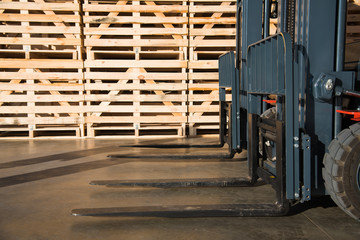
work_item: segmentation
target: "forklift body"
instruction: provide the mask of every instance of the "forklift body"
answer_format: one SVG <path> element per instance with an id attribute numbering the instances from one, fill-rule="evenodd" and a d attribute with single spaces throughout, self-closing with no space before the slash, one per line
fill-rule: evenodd
<path id="1" fill-rule="evenodd" d="M 220 146 L 228 144 L 231 157 L 235 154 L 247 149 L 249 177 L 242 179 L 193 180 L 145 181 L 140 182 L 116 180 L 112 181 L 97 181 L 92 184 L 111 186 L 212 186 L 248 186 L 256 183 L 258 179 L 272 185 L 276 192 L 277 202 L 272 205 L 266 204 L 243 204 L 231 205 L 116 208 L 79 209 L 72 210 L 74 215 L 89 216 L 149 216 L 172 217 L 225 216 L 264 216 L 285 215 L 291 206 L 308 201 L 317 196 L 330 195 L 337 205 L 352 217 L 359 221 L 360 215 L 360 124 L 355 122 L 359 120 L 360 96 L 355 71 L 344 71 L 344 53 L 347 0 L 237 0 L 237 44 L 236 53 L 230 52 L 220 56 L 219 63 Z M 269 25 L 272 18 L 277 18 L 277 33 L 270 36 Z M 231 102 L 226 101 L 226 94 L 230 89 L 232 97 Z M 174 146 L 146 146 L 150 147 L 176 147 Z M 110 157 L 127 157 L 122 155 L 113 155 Z M 355 115 L 351 120 L 347 114 Z M 177 147 L 192 147 L 183 145 Z"/>

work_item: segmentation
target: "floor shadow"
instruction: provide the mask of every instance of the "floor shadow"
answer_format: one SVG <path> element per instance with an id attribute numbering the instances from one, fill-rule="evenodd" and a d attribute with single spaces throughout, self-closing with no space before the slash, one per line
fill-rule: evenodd
<path id="1" fill-rule="evenodd" d="M 205 162 L 225 162 L 224 160 L 212 159 L 201 159 L 195 160 L 187 159 L 179 161 L 179 160 L 175 161 L 170 159 L 127 159 L 105 158 L 107 159 L 98 160 L 66 166 L 48 169 L 29 173 L 22 174 L 0 178 L 0 188 L 20 184 L 40 180 L 72 174 L 111 166 L 121 164 L 132 162 L 141 162 L 160 163 L 164 162 L 168 163 L 189 162 L 195 163 L 194 162 L 200 163 Z M 233 162 L 235 160 L 229 159 L 229 162 Z M 85 157 L 82 154 L 81 157 Z"/>
<path id="2" fill-rule="evenodd" d="M 318 197 L 314 198 L 310 201 L 305 202 L 291 207 L 288 215 L 296 215 L 298 214 L 306 211 L 313 208 L 319 208 L 317 207 L 328 208 L 337 207 L 337 206 L 333 201 L 330 196 L 320 196 L 322 197 Z"/>
<path id="3" fill-rule="evenodd" d="M 68 161 L 73 160 L 78 158 L 87 157 L 93 155 L 115 151 L 119 149 L 118 146 L 107 146 L 105 147 L 95 148 L 70 152 L 51 155 L 20 160 L 2 163 L 0 163 L 0 169 L 4 169 L 22 166 L 26 166 L 36 164 L 42 163 L 59 160 L 64 161 Z"/>

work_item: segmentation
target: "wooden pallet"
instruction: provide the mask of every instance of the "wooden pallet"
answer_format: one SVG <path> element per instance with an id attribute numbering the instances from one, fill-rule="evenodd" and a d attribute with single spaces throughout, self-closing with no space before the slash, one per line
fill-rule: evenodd
<path id="1" fill-rule="evenodd" d="M 147 129 L 158 131 L 176 132 L 176 135 L 184 136 L 187 117 L 186 94 L 187 86 L 186 82 L 187 54 L 187 10 L 186 1 L 94 1 L 86 0 L 83 6 L 85 29 L 84 27 L 86 54 L 85 67 L 87 115 L 86 119 L 88 136 L 97 136 L 98 133 L 107 131 L 111 134 L 121 134 L 128 132 L 137 136 L 145 134 Z"/>
<path id="2" fill-rule="evenodd" d="M 84 86 L 82 82 L 83 76 L 82 70 L 83 66 L 81 47 L 79 4 L 78 0 L 67 0 L 53 1 L 35 0 L 31 2 L 26 0 L 15 1 L 3 0 L 0 4 L 0 19 L 2 23 L 0 27 L 0 82 L 0 132 L 6 133 L 27 131 L 30 137 L 35 137 L 37 133 L 47 131 L 54 132 L 54 135 L 61 135 L 61 131 L 73 131 L 76 136 L 83 136 L 84 120 L 84 112 L 83 107 L 84 97 L 83 92 Z"/>
<path id="3" fill-rule="evenodd" d="M 354 1 L 349 1 L 348 8 L 347 22 L 346 33 L 346 38 L 345 59 L 345 68 L 349 70 L 354 70 L 357 68 L 360 57 L 360 0 Z"/>
<path id="4" fill-rule="evenodd" d="M 231 50 L 235 50 L 236 43 L 235 39 L 236 35 L 236 1 L 232 0 L 207 1 L 201 0 L 189 0 L 189 7 L 189 39 L 189 98 L 189 135 L 197 135 L 201 132 L 218 134 L 219 123 L 218 88 L 218 60 L 219 56 Z"/>

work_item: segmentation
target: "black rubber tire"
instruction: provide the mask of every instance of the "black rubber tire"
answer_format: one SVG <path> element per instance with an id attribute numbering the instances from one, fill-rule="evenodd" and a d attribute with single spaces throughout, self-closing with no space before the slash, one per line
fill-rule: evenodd
<path id="1" fill-rule="evenodd" d="M 360 151 L 360 123 L 357 123 L 342 131 L 338 135 L 329 145 L 328 150 L 324 157 L 323 161 L 324 167 L 322 171 L 326 189 L 335 203 L 346 213 L 358 221 L 360 221 L 360 198 L 359 179 Z"/>

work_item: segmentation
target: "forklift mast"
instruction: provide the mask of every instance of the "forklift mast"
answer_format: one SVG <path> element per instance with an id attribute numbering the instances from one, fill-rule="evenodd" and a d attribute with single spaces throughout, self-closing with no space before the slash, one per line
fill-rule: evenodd
<path id="1" fill-rule="evenodd" d="M 73 215 L 82 216 L 147 216 L 170 217 L 247 216 L 271 216 L 286 215 L 290 206 L 311 200 L 315 196 L 330 195 L 340 208 L 356 220 L 360 219 L 360 122 L 360 113 L 353 109 L 358 109 L 360 93 L 356 89 L 355 72 L 344 70 L 344 55 L 347 0 L 237 0 L 237 40 L 236 53 L 230 52 L 219 57 L 219 65 L 220 143 L 209 147 L 221 147 L 226 143 L 229 147 L 229 155 L 219 157 L 230 158 L 243 150 L 247 150 L 249 177 L 236 179 L 196 179 L 186 180 L 132 181 L 115 180 L 107 181 L 93 181 L 93 185 L 118 186 L 141 186 L 164 187 L 211 186 L 221 187 L 236 186 L 252 186 L 260 179 L 274 187 L 278 201 L 273 204 L 233 204 L 228 205 L 107 208 L 76 209 L 72 211 Z M 199 145 L 192 146 L 188 145 L 139 145 L 134 147 L 176 148 L 180 147 L 208 147 Z M 270 37 L 270 20 L 277 18 L 277 32 Z M 232 100 L 228 102 L 225 95 L 231 90 Z M 112 155 L 109 157 L 122 158 L 130 157 L 125 155 Z M 346 114 L 351 114 L 355 117 L 350 121 Z M 204 156 L 192 156 L 195 160 Z M 183 156 L 190 160 L 191 156 Z M 138 158 L 150 156 L 135 156 Z"/>
<path id="2" fill-rule="evenodd" d="M 344 55 L 347 0 L 323 0 L 316 1 L 306 0 L 284 0 L 280 1 L 264 0 L 238 0 L 237 50 L 234 62 L 234 53 L 228 53 L 220 57 L 219 63 L 220 71 L 219 85 L 221 106 L 231 107 L 230 134 L 226 139 L 233 151 L 238 152 L 245 148 L 248 150 L 249 174 L 253 180 L 259 177 L 263 178 L 284 177 L 284 190 L 286 200 L 303 202 L 310 200 L 312 196 L 319 196 L 327 194 L 324 183 L 323 164 L 326 164 L 325 154 L 333 140 L 344 129 L 351 126 L 344 122 L 341 113 L 354 114 L 354 111 L 344 111 L 343 107 L 347 107 L 343 101 L 344 96 L 351 92 L 354 98 L 348 100 L 358 109 L 358 95 L 355 88 L 355 72 L 344 71 Z M 278 30 L 274 36 L 269 36 L 269 18 L 277 16 Z M 359 171 L 356 171 L 353 183 L 356 193 L 353 200 L 359 205 Z M 230 104 L 225 102 L 225 92 L 229 87 L 232 92 L 232 100 Z M 284 126 L 284 135 L 274 134 L 281 129 L 277 127 L 281 122 Z M 262 154 L 259 149 L 270 149 Z M 274 122 L 266 125 L 272 112 L 270 119 Z M 352 168 L 358 168 L 358 160 Z M 278 165 L 285 165 L 284 169 L 279 169 Z M 272 151 L 277 153 L 266 157 Z M 359 207 L 356 214 L 359 218 Z M 277 9 L 276 14 L 271 10 Z M 340 177 L 335 174 L 332 178 Z M 271 131 L 271 126 L 276 128 Z M 329 180 L 330 186 L 333 180 Z"/>

